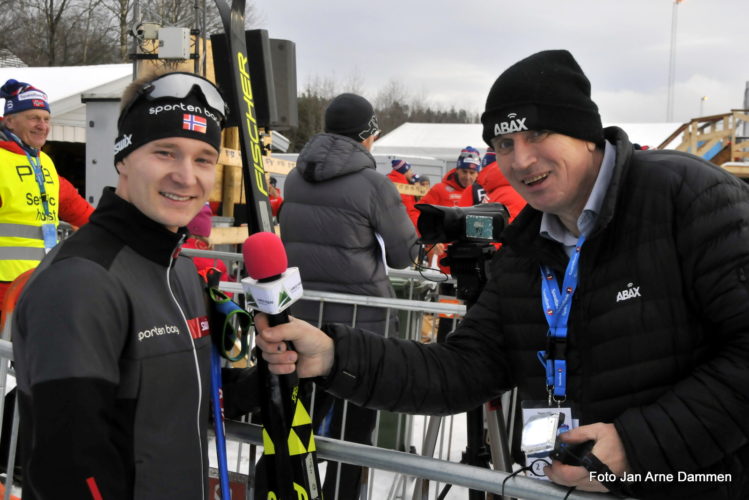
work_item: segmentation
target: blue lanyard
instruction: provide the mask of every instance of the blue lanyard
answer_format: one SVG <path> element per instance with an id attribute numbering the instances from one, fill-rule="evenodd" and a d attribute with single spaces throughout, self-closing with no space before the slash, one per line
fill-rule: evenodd
<path id="1" fill-rule="evenodd" d="M 31 154 L 29 151 L 36 152 L 37 150 L 25 145 L 18 136 L 9 130 L 6 130 L 11 139 L 23 150 L 35 175 L 35 179 L 38 185 L 43 208 L 46 216 L 49 218 L 50 214 L 49 209 L 48 199 L 45 186 L 45 181 L 40 159 L 39 154 Z"/>
<path id="2" fill-rule="evenodd" d="M 35 178 L 39 188 L 43 208 L 46 216 L 50 216 L 48 199 L 45 186 L 45 180 L 43 170 L 42 170 L 40 158 L 36 156 L 32 156 L 28 151 L 25 151 L 28 160 L 34 172 Z"/>
<path id="3" fill-rule="evenodd" d="M 547 337 L 547 350 L 538 352 L 538 356 L 545 369 L 547 390 L 549 394 L 549 405 L 553 396 L 554 400 L 561 402 L 566 398 L 566 343 L 568 323 L 572 299 L 578 284 L 578 273 L 580 252 L 586 236 L 582 234 L 579 238 L 574 251 L 569 260 L 564 276 L 561 290 L 555 274 L 548 266 L 541 265 L 541 281 L 542 303 L 544 314 L 549 326 Z"/>

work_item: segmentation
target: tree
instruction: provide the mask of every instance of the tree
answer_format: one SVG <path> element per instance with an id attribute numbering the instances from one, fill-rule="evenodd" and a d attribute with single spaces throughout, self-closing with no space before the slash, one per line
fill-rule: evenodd
<path id="1" fill-rule="evenodd" d="M 218 12 L 212 0 L 19 0 L 0 0 L 0 49 L 7 49 L 31 66 L 60 65 L 81 65 L 98 63 L 129 62 L 130 44 L 129 32 L 144 20 L 154 22 L 161 26 L 200 27 L 202 32 L 208 35 L 222 30 Z M 260 18 L 253 3 L 246 6 L 246 22 L 248 26 L 259 23 Z M 132 18 L 136 2 L 139 6 L 138 20 L 134 22 Z M 206 22 L 202 30 L 204 17 Z"/>
<path id="2" fill-rule="evenodd" d="M 408 121 L 427 123 L 478 123 L 479 115 L 463 110 L 433 108 L 428 105 L 424 97 L 412 98 L 402 83 L 396 80 L 391 80 L 377 93 L 373 103 L 380 127 L 383 135 Z M 290 152 L 298 152 L 313 135 L 324 131 L 324 112 L 330 101 L 339 93 L 335 79 L 315 76 L 308 83 L 298 99 L 299 126 L 290 130 L 285 134 L 290 141 Z M 360 89 L 362 85 L 358 76 L 354 76 L 346 81 L 343 92 L 363 93 Z"/>

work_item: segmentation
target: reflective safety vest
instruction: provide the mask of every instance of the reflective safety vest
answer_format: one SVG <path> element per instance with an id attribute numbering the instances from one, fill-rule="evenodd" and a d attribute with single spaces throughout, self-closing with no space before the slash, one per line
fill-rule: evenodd
<path id="1" fill-rule="evenodd" d="M 57 173 L 51 158 L 41 151 L 40 156 L 48 204 L 46 212 L 43 204 L 39 186 L 32 167 L 24 153 L 11 151 L 0 147 L 0 281 L 11 281 L 25 271 L 36 267 L 46 253 L 45 249 L 42 226 L 46 224 L 52 224 L 56 230 L 58 224 L 59 200 L 59 182 Z"/>

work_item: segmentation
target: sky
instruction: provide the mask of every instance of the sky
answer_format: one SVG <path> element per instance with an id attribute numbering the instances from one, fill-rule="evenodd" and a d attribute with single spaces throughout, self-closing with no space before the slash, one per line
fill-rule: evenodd
<path id="1" fill-rule="evenodd" d="M 336 90 L 342 92 L 355 81 L 364 96 L 374 101 L 378 93 L 395 82 L 413 99 L 444 108 L 454 107 L 481 113 L 490 86 L 505 68 L 539 50 L 567 48 L 572 53 L 592 83 L 592 96 L 605 123 L 664 122 L 684 122 L 701 115 L 717 114 L 744 107 L 744 94 L 749 75 L 749 0 L 684 0 L 675 7 L 674 0 L 382 0 L 374 2 L 351 0 L 254 0 L 257 27 L 267 29 L 270 37 L 295 41 L 297 61 L 297 84 L 300 92 L 310 83 L 327 79 L 336 82 Z M 667 119 L 672 29 L 675 10 L 676 18 L 672 120 Z"/>

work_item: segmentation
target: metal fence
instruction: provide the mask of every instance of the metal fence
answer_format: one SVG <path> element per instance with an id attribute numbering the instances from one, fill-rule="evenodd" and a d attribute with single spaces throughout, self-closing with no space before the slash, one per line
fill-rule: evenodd
<path id="1" fill-rule="evenodd" d="M 451 452 L 449 445 L 452 429 L 447 425 L 442 425 L 438 458 L 419 455 L 411 443 L 420 443 L 421 453 L 425 453 L 424 439 L 435 440 L 434 436 L 427 437 L 426 417 L 378 412 L 374 442 L 381 446 L 367 446 L 324 437 L 315 437 L 320 458 L 353 464 L 368 468 L 368 489 L 362 492 L 362 498 L 382 499 L 387 498 L 411 499 L 437 498 L 438 485 L 450 484 L 512 498 L 535 499 L 570 499 L 613 498 L 609 495 L 574 492 L 546 481 L 520 476 L 509 477 L 508 473 L 451 462 L 445 459 Z M 330 303 L 386 308 L 389 314 L 399 314 L 403 319 L 399 336 L 417 341 L 436 341 L 428 334 L 422 335 L 425 316 L 451 315 L 456 318 L 466 313 L 464 305 L 435 302 L 436 293 L 429 280 L 444 280 L 445 276 L 438 272 L 390 271 L 390 277 L 398 282 L 400 299 L 358 296 L 305 290 L 303 300 L 318 301 L 322 307 Z M 251 475 L 255 454 L 254 447 L 262 444 L 261 429 L 256 425 L 237 422 L 226 422 L 227 437 L 236 454 L 236 472 L 242 472 L 242 461 L 248 462 L 247 473 Z M 12 383 L 12 344 L 6 340 L 0 340 L 0 389 L 4 395 Z M 242 261 L 241 254 L 223 252 L 184 250 L 184 254 L 224 259 L 230 269 L 237 269 Z M 13 470 L 18 430 L 18 410 L 14 409 L 12 425 L 8 427 L 11 437 L 7 470 Z M 20 496 L 20 490 L 13 486 L 13 474 L 6 474 L 4 500 L 11 499 L 11 494 Z M 241 285 L 235 282 L 221 282 L 221 289 L 239 294 L 243 293 Z M 391 443 L 383 447 L 381 432 L 388 420 Z M 376 482 L 390 481 L 389 487 L 375 491 L 373 487 Z M 414 431 L 416 419 L 423 419 L 422 432 Z M 428 490 L 414 478 L 432 482 L 432 489 Z M 0 398 L 0 427 L 2 423 L 4 398 Z M 450 498 L 460 498 L 457 492 L 452 492 Z M 251 451 L 241 457 L 248 444 Z M 509 417 L 505 415 L 499 418 L 504 421 Z M 509 443 L 500 443 L 506 449 Z"/>

